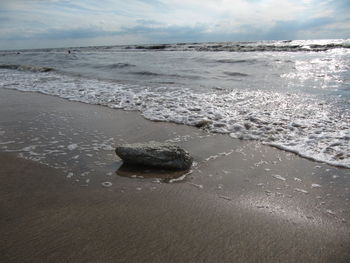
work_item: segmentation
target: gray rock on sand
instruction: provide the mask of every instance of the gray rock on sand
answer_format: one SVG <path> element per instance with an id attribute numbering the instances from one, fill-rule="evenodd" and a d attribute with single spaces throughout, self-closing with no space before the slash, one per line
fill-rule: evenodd
<path id="1" fill-rule="evenodd" d="M 118 156 L 127 164 L 133 164 L 149 166 L 168 169 L 183 170 L 189 169 L 192 165 L 193 159 L 188 152 L 176 145 L 166 143 L 152 142 L 147 143 L 143 143 L 127 144 L 117 147 L 115 151 Z"/>

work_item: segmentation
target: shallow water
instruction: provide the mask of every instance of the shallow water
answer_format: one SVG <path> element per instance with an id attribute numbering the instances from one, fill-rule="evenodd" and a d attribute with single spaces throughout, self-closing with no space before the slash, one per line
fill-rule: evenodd
<path id="1" fill-rule="evenodd" d="M 300 154 L 305 157 L 350 168 L 350 40 L 326 40 L 324 41 L 311 41 L 232 43 L 203 43 L 149 46 L 123 46 L 15 51 L 0 52 L 0 79 L 1 87 L 26 91 L 35 91 L 83 102 L 128 110 L 138 110 L 145 117 L 151 120 L 176 122 L 191 125 L 206 121 L 208 129 L 213 132 L 227 133 L 234 138 L 260 141 L 273 146 Z"/>

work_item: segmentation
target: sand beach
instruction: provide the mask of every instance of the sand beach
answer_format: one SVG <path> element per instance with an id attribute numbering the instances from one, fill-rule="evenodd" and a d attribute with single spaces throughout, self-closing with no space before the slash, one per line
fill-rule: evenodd
<path id="1" fill-rule="evenodd" d="M 41 94 L 0 89 L 1 164 L 0 181 L 0 231 L 1 237 L 0 262 L 318 262 L 350 262 L 350 189 L 349 170 L 311 161 L 257 142 L 233 139 L 226 135 L 209 133 L 194 127 L 146 120 L 136 112 L 110 109 L 105 107 L 75 102 Z M 147 142 L 152 140 L 172 142 L 181 146 L 191 153 L 195 161 L 191 171 L 183 180 L 169 182 L 168 178 L 175 178 L 182 175 L 164 172 L 160 175 L 152 171 L 127 170 L 117 174 L 122 162 L 114 153 L 114 148 L 121 143 Z M 110 182 L 109 187 L 104 187 L 103 182 Z"/>

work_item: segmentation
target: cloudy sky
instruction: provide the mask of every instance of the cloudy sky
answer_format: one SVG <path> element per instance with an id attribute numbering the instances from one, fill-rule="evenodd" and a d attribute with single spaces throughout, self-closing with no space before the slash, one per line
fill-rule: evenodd
<path id="1" fill-rule="evenodd" d="M 350 0 L 200 0 L 63 0 L 0 0 L 0 49 L 6 49 L 103 45 L 154 43 L 194 42 L 205 41 L 232 41 L 286 39 L 313 39 L 336 38 L 350 38 Z"/>

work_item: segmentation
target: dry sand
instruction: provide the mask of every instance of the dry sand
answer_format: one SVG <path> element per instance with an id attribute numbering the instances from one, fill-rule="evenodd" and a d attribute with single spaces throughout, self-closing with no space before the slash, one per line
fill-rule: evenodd
<path id="1" fill-rule="evenodd" d="M 318 262 L 350 262 L 350 171 L 306 160 L 295 155 L 253 142 L 234 140 L 225 135 L 211 135 L 198 129 L 181 125 L 146 121 L 136 112 L 128 112 L 74 102 L 39 94 L 0 89 L 0 236 L 0 262 Z M 115 174 L 122 162 L 113 154 L 113 147 L 121 143 L 145 142 L 150 140 L 164 141 L 170 140 L 186 148 L 194 157 L 197 164 L 185 180 L 171 183 L 153 178 L 156 174 L 152 171 L 128 170 Z M 112 182 L 112 187 L 102 187 L 101 182 Z M 162 172 L 161 177 L 181 176 Z"/>

